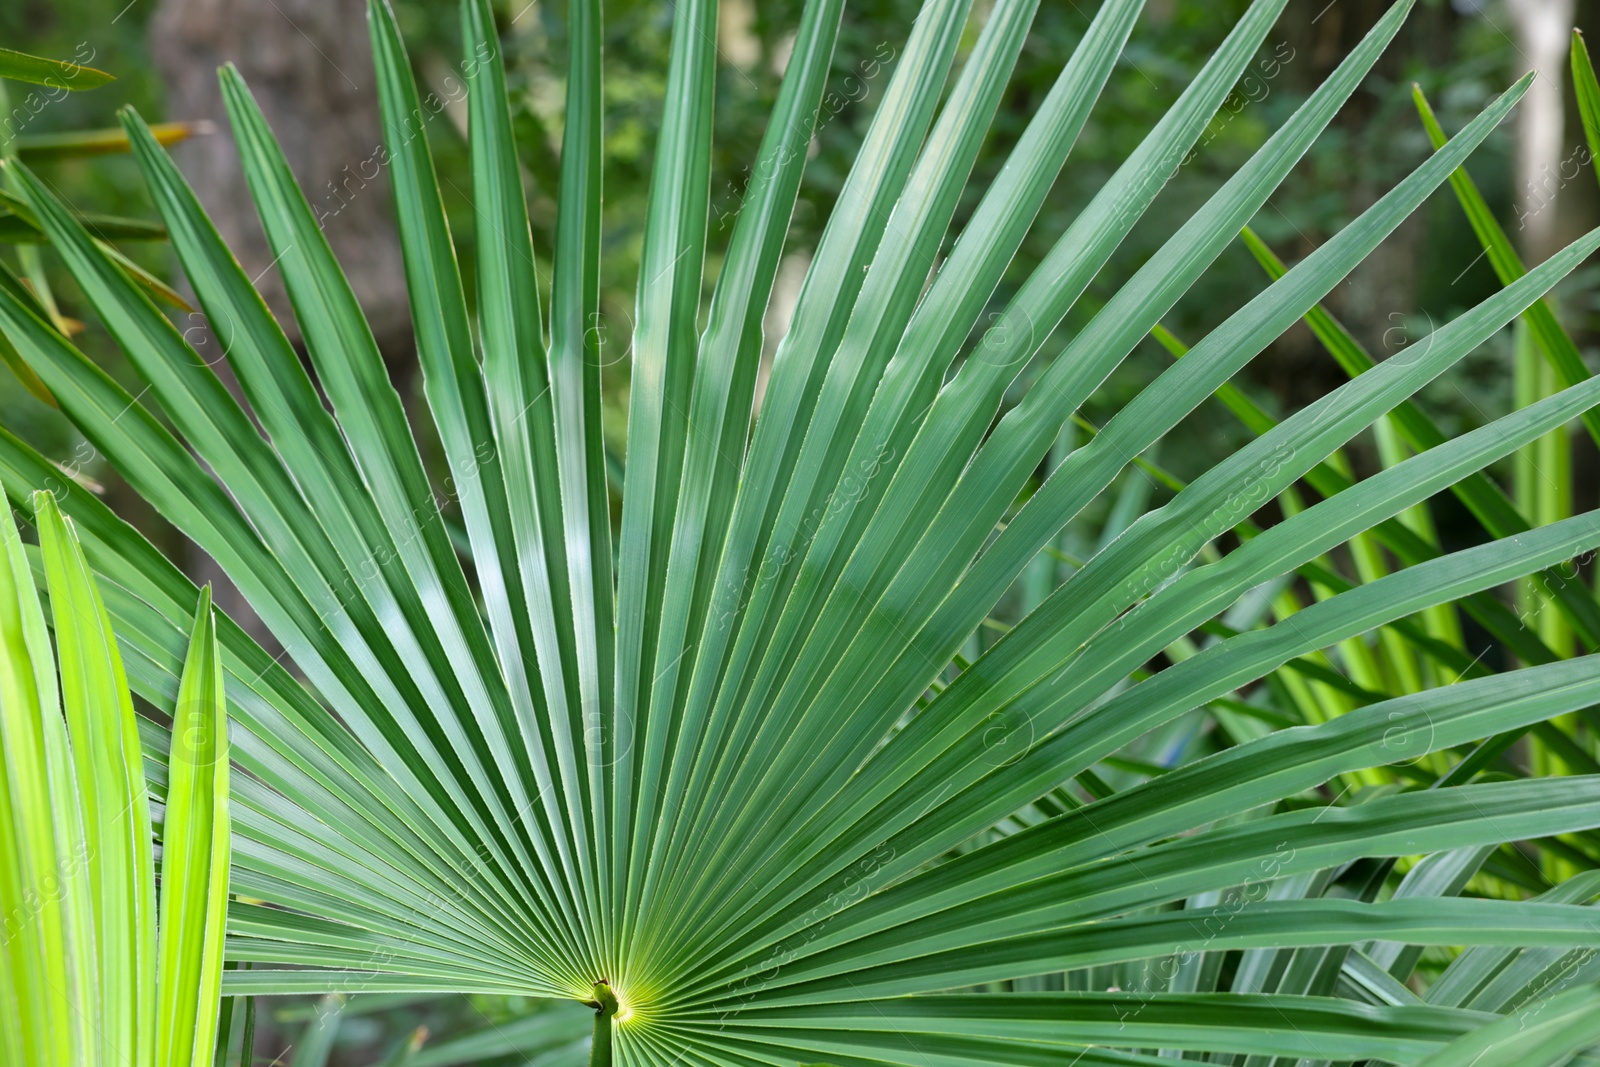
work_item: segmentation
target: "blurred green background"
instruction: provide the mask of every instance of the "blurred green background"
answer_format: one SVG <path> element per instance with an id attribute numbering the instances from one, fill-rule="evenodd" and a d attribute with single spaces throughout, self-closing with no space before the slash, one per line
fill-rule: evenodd
<path id="1" fill-rule="evenodd" d="M 234 61 L 257 92 L 356 286 L 403 395 L 422 411 L 376 123 L 362 0 L 11 0 L 0 8 L 0 32 L 7 47 L 89 63 L 117 76 L 106 88 L 44 100 L 14 85 L 6 135 L 25 137 L 115 125 L 117 108 L 132 104 L 148 119 L 219 119 L 214 67 Z M 1256 231 L 1289 263 L 1300 259 L 1376 199 L 1429 152 L 1408 91 L 1419 82 L 1451 132 L 1533 64 L 1503 0 L 1424 0 L 1371 78 L 1255 221 Z M 1294 0 L 1205 138 L 1045 350 L 1049 356 L 1271 134 L 1387 6 L 1374 0 Z M 379 1063 L 421 1026 L 430 1034 L 416 1063 L 526 1063 L 506 1049 L 535 1031 L 566 1050 L 539 1063 L 582 1062 L 583 1009 L 565 1005 L 535 1026 L 525 1019 L 536 1005 L 502 998 L 407 997 L 263 1004 L 256 1047 L 258 1064 Z M 664 84 L 673 5 L 662 0 L 611 0 L 605 4 L 607 109 L 602 317 L 608 445 L 624 456 L 630 317 L 659 103 Z M 1151 0 L 1129 48 L 991 308 L 995 314 L 1078 210 L 1159 118 L 1246 5 L 1240 0 Z M 1441 190 L 1327 301 L 1378 359 L 1499 287 L 1449 190 Z M 769 325 L 776 334 L 917 9 L 914 0 L 864 0 L 849 6 Z M 723 0 L 707 292 L 731 229 L 798 16 L 799 0 Z M 538 250 L 552 247 L 564 72 L 565 6 L 557 2 L 497 2 Z M 1526 258 L 1540 258 L 1528 225 L 1531 205 L 1559 244 L 1600 221 L 1600 199 L 1567 88 L 1559 171 L 1538 189 L 1516 176 L 1517 131 L 1511 124 L 1491 137 L 1469 168 Z M 451 0 L 394 0 L 433 114 L 426 123 L 465 267 L 474 237 L 467 188 L 457 10 Z M 1043 5 L 952 231 L 959 230 L 1081 35 L 1096 4 L 1053 0 Z M 173 150 L 239 255 L 280 315 L 289 316 L 232 156 L 225 123 Z M 1296 327 L 1252 363 L 1239 382 L 1275 415 L 1298 408 L 1345 378 L 1304 327 Z M 1470 429 L 1513 406 L 1510 333 L 1474 354 L 1421 397 L 1448 430 Z M 38 163 L 36 167 L 77 208 L 143 218 L 154 215 L 130 159 L 114 155 Z M 1191 344 L 1264 287 L 1266 277 L 1238 244 L 1187 295 L 1164 324 Z M 1217 405 L 1205 405 L 1157 446 L 1161 465 L 1188 478 L 1235 448 L 1245 432 Z M 0 370 L 0 420 L 66 464 L 82 447 L 65 422 Z M 212 568 L 92 458 L 78 470 L 196 576 L 215 577 Z M 1098 425 L 1170 362 L 1152 340 L 1124 363 L 1082 414 Z M 1597 269 L 1579 271 L 1559 289 L 1560 313 L 1595 368 Z M 1594 507 L 1600 470 L 1587 440 L 1574 441 L 1574 506 Z M 1448 494 L 1433 503 L 1444 543 L 1451 548 L 1481 536 Z M 133 379 L 98 324 L 86 321 L 78 342 L 120 381 Z M 142 265 L 184 290 L 166 246 L 152 242 L 122 246 Z M 200 315 L 174 311 L 174 319 L 209 356 L 227 347 Z M 64 314 L 80 313 L 83 303 L 45 257 Z M 1577 3 L 1578 26 L 1600 35 L 1600 4 Z M 1376 468 L 1375 445 L 1363 438 L 1350 449 L 1356 464 Z M 442 1042 L 476 1030 L 485 1044 L 452 1047 Z"/>

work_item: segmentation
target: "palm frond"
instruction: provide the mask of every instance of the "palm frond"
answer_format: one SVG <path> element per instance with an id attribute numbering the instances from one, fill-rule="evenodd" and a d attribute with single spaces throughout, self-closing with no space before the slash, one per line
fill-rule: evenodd
<path id="1" fill-rule="evenodd" d="M 180 983 L 186 996 L 228 995 L 477 992 L 557 997 L 594 1007 L 593 1062 L 739 1064 L 1158 1063 L 1150 1053 L 1465 1063 L 1510 1032 L 1520 1056 L 1553 1058 L 1592 1043 L 1586 986 L 1549 976 L 1565 954 L 1599 949 L 1584 875 L 1528 900 L 1464 895 L 1510 841 L 1557 838 L 1567 860 L 1600 856 L 1600 773 L 1509 780 L 1482 770 L 1527 730 L 1571 745 L 1570 767 L 1600 770 L 1551 720 L 1600 706 L 1600 668 L 1527 631 L 1494 591 L 1533 574 L 1586 642 L 1600 635 L 1594 599 L 1552 569 L 1600 546 L 1594 512 L 1534 526 L 1483 471 L 1594 409 L 1600 384 L 1552 350 L 1565 387 L 1449 441 L 1410 398 L 1524 315 L 1548 352 L 1566 336 L 1543 297 L 1600 246 L 1597 230 L 1528 270 L 1506 259 L 1503 290 L 1375 364 L 1319 303 L 1438 188 L 1452 182 L 1484 240 L 1495 240 L 1461 168 L 1526 91 L 1515 84 L 1358 217 L 1292 268 L 1246 227 L 1372 70 L 1412 6 L 1398 2 L 1294 113 L 1047 361 L 1037 358 L 1205 131 L 1288 1 L 1255 0 L 1160 121 L 1006 298 L 996 294 L 1133 35 L 1143 3 L 1105 0 L 959 233 L 952 225 L 1037 9 L 1036 0 L 996 0 L 962 53 L 973 4 L 929 0 L 908 36 L 819 244 L 756 410 L 762 327 L 833 57 L 842 2 L 808 2 L 728 248 L 705 294 L 717 4 L 677 3 L 630 345 L 628 443 L 616 529 L 601 427 L 601 5 L 573 0 L 555 247 L 535 248 L 490 4 L 462 0 L 476 280 L 468 299 L 407 54 L 391 11 L 373 0 L 371 34 L 427 411 L 407 415 L 357 300 L 245 83 L 230 67 L 221 81 L 247 181 L 306 345 L 304 365 L 151 130 L 130 111 L 124 129 L 179 259 L 244 394 L 239 401 L 94 233 L 19 162 L 6 163 L 26 208 L 144 384 L 131 392 L 93 365 L 22 285 L 0 280 L 0 331 L 94 449 L 228 574 L 284 651 L 270 656 L 130 526 L 16 435 L 0 429 L 0 483 L 41 530 L 68 711 L 57 711 L 48 637 L 20 539 L 9 538 L 5 593 L 6 900 L 17 900 L 67 823 L 106 833 L 60 782 L 141 799 L 137 759 L 76 765 L 67 735 L 86 730 L 153 757 L 163 850 L 160 994 Z M 85 908 L 139 908 L 108 890 L 131 864 L 50 905 L 11 973 L 81 979 L 153 965 L 135 938 L 91 947 L 68 934 Z M 1271 420 L 1229 380 L 1304 318 L 1351 376 L 1303 410 Z M 1259 295 L 1187 349 L 1159 324 L 1241 232 L 1270 274 Z M 1164 472 L 1149 449 L 1216 394 L 1257 436 L 1187 483 Z M 1098 429 L 1078 412 L 1152 330 L 1183 356 Z M 1229 748 L 1173 765 L 1147 744 L 1203 705 L 1257 725 Z M 121 659 L 133 692 L 174 720 L 79 720 L 71 693 L 120 693 L 120 678 L 73 665 Z M 1063 583 L 1035 563 L 1105 493 L 1126 501 Z M 1454 488 L 1496 539 L 1447 553 L 1416 509 Z M 1494 673 L 1469 656 L 1451 612 L 1458 606 L 1531 666 Z M 1254 697 L 1262 679 L 1315 701 L 1311 680 L 1343 694 L 1297 728 Z M 18 987 L 60 1050 L 80 1040 L 44 981 Z M 229 873 L 223 820 L 204 801 L 229 792 L 233 860 L 228 929 L 166 915 L 214 916 Z M 1373 426 L 1388 444 L 1382 471 L 1358 480 L 1341 451 Z M 1469 947 L 1430 985 L 1417 976 L 1425 946 Z M 527 1037 L 575 1051 L 571 1019 L 534 1019 Z M 1119 481 L 1136 461 L 1171 493 L 1154 506 Z M 1337 671 L 1375 626 L 1387 642 L 1349 678 Z M 1317 797 L 1335 779 L 1375 785 L 1344 806 Z M 61 613 L 92 601 L 117 644 Z M 1355 542 L 1357 577 L 1339 575 L 1329 554 Z M 87 563 L 68 569 L 59 506 Z M 1026 617 L 994 616 L 1021 582 Z M 438 439 L 446 470 L 432 471 L 418 440 Z M 502 1046 L 467 1040 L 423 1063 Z M 1285 517 L 1268 527 L 1251 516 L 1278 497 Z M 1313 581 L 1310 604 L 1284 582 Z"/>

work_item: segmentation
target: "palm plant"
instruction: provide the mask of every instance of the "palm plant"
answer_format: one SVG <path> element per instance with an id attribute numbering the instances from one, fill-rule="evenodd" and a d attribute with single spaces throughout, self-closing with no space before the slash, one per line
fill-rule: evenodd
<path id="1" fill-rule="evenodd" d="M 927 0 L 824 233 L 755 413 L 762 322 L 823 91 L 843 0 L 810 0 L 702 327 L 717 4 L 678 3 L 638 289 L 619 529 L 614 530 L 600 419 L 601 110 L 598 0 L 574 0 L 557 226 L 545 314 L 488 0 L 464 0 L 477 292 L 468 302 L 428 147 L 428 116 L 390 11 L 372 3 L 372 37 L 427 410 L 449 470 L 435 486 L 359 307 L 246 86 L 228 69 L 221 81 L 248 181 L 304 337 L 313 379 L 148 128 L 128 113 L 126 131 L 185 271 L 243 390 L 243 404 L 44 184 L 12 162 L 27 205 L 143 381 L 131 392 L 89 363 L 16 280 L 0 274 L 0 327 L 99 455 L 228 572 L 283 649 L 272 656 L 229 619 L 217 618 L 232 729 L 233 882 L 224 994 L 479 991 L 569 998 L 595 1007 L 592 1061 L 638 1064 L 1151 1062 L 1150 1053 L 1469 1063 L 1486 1052 L 1552 1062 L 1595 1039 L 1583 968 L 1472 1002 L 1485 980 L 1537 970 L 1541 951 L 1600 948 L 1582 877 L 1537 900 L 1463 898 L 1459 891 L 1493 846 L 1600 827 L 1600 776 L 1515 779 L 1492 762 L 1522 731 L 1600 703 L 1596 662 L 1530 654 L 1528 668 L 1359 704 L 1317 725 L 1271 732 L 1085 804 L 1067 785 L 1145 734 L 1233 693 L 1288 666 L 1315 672 L 1318 651 L 1391 623 L 1441 669 L 1471 657 L 1412 618 L 1457 601 L 1498 620 L 1493 588 L 1600 547 L 1600 515 L 1579 515 L 1446 555 L 1395 518 L 1479 471 L 1600 402 L 1590 378 L 1357 482 L 1335 452 L 1498 332 L 1600 246 L 1597 230 L 1253 441 L 1120 530 L 1009 628 L 989 614 L 1063 529 L 1130 464 L 1328 293 L 1484 140 L 1526 89 L 1520 81 L 1338 235 L 1276 279 L 1075 450 L 1055 449 L 1067 421 L 1246 225 L 1370 70 L 1411 7 L 1398 2 L 1318 90 L 1000 413 L 1010 390 L 1200 137 L 1287 2 L 1256 0 L 1183 94 L 980 335 L 975 329 L 1135 27 L 1140 0 L 1106 0 L 969 222 L 943 253 L 954 211 L 1037 4 L 998 0 L 947 90 L 971 4 Z M 169 704 L 202 595 L 136 531 L 14 434 L 0 431 L 0 482 L 25 515 L 43 487 L 74 522 L 141 698 Z M 1406 565 L 1247 629 L 1212 622 L 1244 594 L 1369 533 Z M 1306 802 L 1330 778 L 1477 746 L 1449 772 L 1342 807 Z M 1403 945 L 1471 946 L 1455 995 L 1427 1004 L 1405 987 L 1419 956 Z M 1305 477 L 1327 498 L 1260 530 L 1249 516 Z M 1155 654 L 1207 626 L 1219 639 L 1151 677 L 1141 671 Z M 1390 894 L 1389 859 L 1425 860 Z M 467 552 L 453 544 L 445 515 L 459 505 Z"/>

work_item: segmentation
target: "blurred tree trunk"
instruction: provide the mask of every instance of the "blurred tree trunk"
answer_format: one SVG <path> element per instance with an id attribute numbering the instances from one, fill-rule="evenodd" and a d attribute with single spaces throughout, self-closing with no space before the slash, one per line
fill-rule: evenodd
<path id="1" fill-rule="evenodd" d="M 410 330 L 388 183 L 379 166 L 380 122 L 373 80 L 364 4 L 355 0 L 162 0 L 151 23 L 152 52 L 167 85 L 171 119 L 213 119 L 218 134 L 183 145 L 179 162 L 221 232 L 251 277 L 267 270 L 256 284 L 296 341 L 281 281 L 268 267 L 273 258 L 249 200 L 218 89 L 215 68 L 229 61 L 239 68 L 281 144 L 367 314 L 385 355 L 398 360 L 409 346 Z"/>
<path id="2" fill-rule="evenodd" d="M 1515 236 L 1526 264 L 1531 267 L 1559 249 L 1563 242 L 1556 201 L 1565 180 L 1563 161 L 1569 150 L 1565 136 L 1564 101 L 1568 51 L 1574 11 L 1574 0 L 1506 0 L 1515 30 L 1517 50 L 1538 76 L 1519 105 L 1516 117 L 1515 195 L 1517 207 L 1517 228 Z"/>
<path id="3" fill-rule="evenodd" d="M 151 51 L 166 84 L 170 119 L 212 119 L 217 132 L 177 147 L 178 161 L 221 233 L 297 347 L 301 340 L 270 250 L 250 200 L 223 108 L 215 70 L 230 61 L 240 70 L 277 137 L 361 303 L 403 396 L 411 374 L 411 334 L 398 241 L 392 219 L 389 185 L 379 163 L 380 125 L 363 0 L 162 0 L 150 24 Z M 219 583 L 219 603 L 260 639 L 266 636 L 235 590 L 225 581 Z M 189 569 L 198 581 L 222 578 L 213 562 L 196 558 Z M 217 361 L 217 371 L 237 394 L 237 385 L 224 361 Z"/>
<path id="4" fill-rule="evenodd" d="M 1426 140 L 1405 92 L 1407 63 L 1439 67 L 1450 62 L 1462 15 L 1450 4 L 1417 4 L 1365 83 L 1337 113 L 1325 138 L 1341 137 L 1363 149 L 1350 154 L 1340 178 L 1344 205 L 1340 227 L 1367 209 L 1425 158 Z M 1377 359 L 1386 358 L 1408 331 L 1396 328 L 1417 310 L 1419 266 L 1425 249 L 1426 219 L 1414 212 L 1324 301 Z M 1280 77 L 1285 90 L 1306 96 L 1324 82 L 1390 8 L 1390 0 L 1325 0 L 1302 10 L 1292 5 L 1281 18 L 1267 46 L 1279 39 L 1292 51 Z M 1302 406 L 1346 381 L 1346 376 L 1308 330 L 1299 327 L 1277 343 L 1269 384 L 1289 409 Z M 1301 259 L 1333 234 L 1302 231 L 1302 244 L 1278 249 L 1291 262 Z"/>
<path id="5" fill-rule="evenodd" d="M 1563 185 L 1578 173 L 1566 170 L 1572 161 L 1565 128 L 1565 89 L 1574 0 L 1507 0 L 1517 51 L 1538 76 L 1517 108 L 1513 199 L 1516 221 L 1510 233 L 1528 267 L 1543 261 L 1561 247 L 1567 227 L 1562 225 L 1558 203 Z M 1515 453 L 1514 500 L 1536 526 L 1569 517 L 1573 511 L 1573 442 L 1569 428 L 1564 425 Z M 1562 384 L 1545 354 L 1533 340 L 1525 324 L 1518 322 L 1514 364 L 1514 405 L 1520 409 L 1560 390 Z M 1572 634 L 1558 616 L 1538 617 L 1534 629 L 1558 654 L 1572 655 Z M 1519 601 L 1525 613 L 1536 611 L 1542 595 L 1526 583 L 1520 588 Z M 1536 773 L 1560 773 L 1543 749 L 1532 750 Z M 1546 867 L 1553 876 L 1561 869 Z"/>

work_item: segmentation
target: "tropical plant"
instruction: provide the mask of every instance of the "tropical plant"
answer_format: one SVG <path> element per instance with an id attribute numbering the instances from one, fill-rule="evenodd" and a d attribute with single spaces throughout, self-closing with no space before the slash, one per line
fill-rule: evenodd
<path id="1" fill-rule="evenodd" d="M 221 80 L 245 172 L 303 336 L 314 380 L 156 140 L 131 112 L 125 128 L 179 258 L 243 392 L 243 403 L 27 167 L 10 162 L 28 206 L 143 382 L 132 392 L 87 361 L 17 283 L 0 278 L 0 326 L 96 452 L 227 572 L 282 648 L 276 655 L 218 617 L 233 728 L 233 887 L 225 994 L 476 991 L 572 999 L 595 1007 L 591 1061 L 631 1063 L 1152 1063 L 1148 1053 L 1470 1063 L 1488 1047 L 1551 1062 L 1594 1038 L 1587 970 L 1558 957 L 1600 946 L 1582 875 L 1533 900 L 1466 898 L 1461 888 L 1504 842 L 1554 838 L 1589 863 L 1600 821 L 1600 777 L 1525 778 L 1499 773 L 1514 739 L 1600 702 L 1600 665 L 1552 652 L 1491 591 L 1600 547 L 1600 514 L 1577 515 L 1448 554 L 1398 517 L 1449 487 L 1500 508 L 1482 468 L 1593 408 L 1600 383 L 1587 378 L 1452 441 L 1413 413 L 1410 396 L 1525 312 L 1600 245 L 1593 232 L 1379 364 L 1297 413 L 1257 424 L 1259 437 L 1105 539 L 1059 584 L 1033 566 L 1065 526 L 1156 442 L 1304 315 L 1458 168 L 1519 100 L 1522 80 L 1332 239 L 1273 281 L 1076 448 L 1059 447 L 1064 425 L 1248 223 L 1370 70 L 1411 7 L 1398 2 L 1284 126 L 1043 366 L 1033 358 L 1204 133 L 1287 2 L 1256 0 L 1172 107 L 994 318 L 984 313 L 1136 24 L 1140 0 L 1106 0 L 959 237 L 946 234 L 1037 2 L 996 0 L 948 87 L 971 13 L 967 0 L 930 0 L 910 30 L 755 404 L 763 318 L 823 92 L 842 0 L 808 3 L 726 254 L 708 281 L 706 242 L 717 10 L 712 0 L 677 3 L 632 335 L 628 438 L 617 529 L 600 426 L 601 99 L 598 0 L 575 0 L 547 316 L 488 0 L 463 0 L 476 256 L 469 303 L 428 146 L 428 115 L 390 11 L 371 5 L 372 38 L 427 410 L 408 419 L 358 305 L 245 84 L 229 69 Z M 0 431 L 0 481 L 27 515 L 41 486 L 74 521 L 141 697 L 171 694 L 202 596 L 135 530 L 13 433 Z M 1235 746 L 1114 790 L 1094 768 L 1203 704 L 1231 723 L 1272 721 L 1249 697 L 1259 678 L 1339 677 L 1320 652 L 1390 627 L 1443 683 L 1392 697 L 1345 677 L 1353 701 L 1311 726 L 1240 733 Z M 1531 667 L 1484 672 L 1431 610 L 1456 603 L 1488 619 Z M 1387 416 L 1417 451 L 1360 481 L 1335 453 Z M 1246 592 L 1295 573 L 1319 583 L 1319 600 L 1217 622 Z M 1438 760 L 1336 806 L 1317 799 L 1322 783 L 1431 754 Z M 1398 566 L 1350 584 L 1318 560 L 1368 535 Z M 1419 999 L 1411 946 L 1472 946 Z M 1303 480 L 1324 497 L 1262 530 L 1249 517 Z M 1019 582 L 1035 592 L 1014 626 L 990 614 Z M 1209 640 L 1150 676 L 1145 666 L 1198 631 Z M 436 439 L 449 476 L 431 481 L 422 444 Z M 1596 607 L 1547 584 L 1575 618 Z"/>
<path id="2" fill-rule="evenodd" d="M 8 1064 L 60 1064 L 147 1067 L 210 1067 L 217 1029 L 229 871 L 228 754 L 220 651 L 214 636 L 208 589 L 201 591 L 175 690 L 151 695 L 173 723 L 167 761 L 147 783 L 143 735 L 152 728 L 136 716 L 109 617 L 71 524 L 46 492 L 39 492 L 32 503 L 41 543 L 25 548 L 8 508 L 0 526 L 0 766 L 0 1000 L 0 1047 Z M 161 860 L 154 861 L 150 793 L 161 802 Z M 48 630 L 34 575 L 43 575 L 51 604 Z"/>

